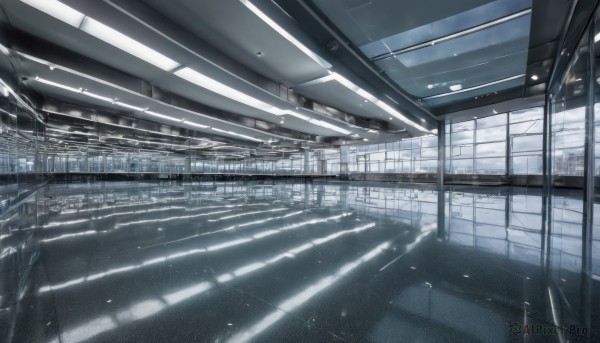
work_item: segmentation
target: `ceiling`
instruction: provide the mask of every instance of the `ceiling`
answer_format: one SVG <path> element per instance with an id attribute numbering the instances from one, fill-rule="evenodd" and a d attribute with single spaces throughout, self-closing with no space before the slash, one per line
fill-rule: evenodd
<path id="1" fill-rule="evenodd" d="M 279 145 L 302 149 L 388 141 L 437 133 L 438 119 L 447 118 L 450 113 L 485 105 L 492 99 L 498 102 L 527 97 L 527 89 L 547 82 L 561 29 L 531 26 L 543 19 L 563 20 L 561 14 L 543 7 L 548 2 L 533 0 L 501 0 L 421 1 L 417 4 L 390 0 L 317 0 L 307 1 L 221 0 L 60 0 L 5 0 L 1 4 L 5 17 L 2 22 L 10 32 L 8 41 L 1 43 L 10 49 L 13 64 L 26 86 L 40 95 L 39 109 L 56 118 L 69 115 L 60 109 L 77 107 L 108 116 L 122 117 L 177 129 L 180 135 L 198 138 L 198 151 L 209 151 L 221 145 L 267 150 Z M 74 131 L 63 119 L 58 125 L 62 131 Z M 559 3 L 564 10 L 570 1 L 550 0 Z M 532 82 L 533 72 L 539 82 Z"/>

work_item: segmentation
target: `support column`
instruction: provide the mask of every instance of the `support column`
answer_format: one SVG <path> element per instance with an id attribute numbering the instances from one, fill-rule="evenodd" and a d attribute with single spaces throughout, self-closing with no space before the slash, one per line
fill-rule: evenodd
<path id="1" fill-rule="evenodd" d="M 511 170 L 512 166 L 511 161 L 511 155 L 512 153 L 510 137 L 510 113 L 506 113 L 506 145 L 505 170 L 505 174 L 508 178 L 511 174 Z"/>
<path id="2" fill-rule="evenodd" d="M 184 173 L 188 174 L 191 173 L 191 157 L 190 155 L 186 155 L 185 158 L 184 169 Z"/>
<path id="3" fill-rule="evenodd" d="M 584 184 L 582 240 L 582 253 L 581 310 L 581 318 L 586 327 L 591 328 L 592 278 L 592 257 L 594 201 L 595 185 L 595 135 L 594 118 L 596 78 L 596 57 L 595 20 L 592 20 L 589 30 L 588 37 L 589 51 L 588 60 L 587 86 L 587 103 L 585 115 L 584 179 Z"/>
<path id="4" fill-rule="evenodd" d="M 349 158 L 349 147 L 346 145 L 340 147 L 340 178 L 343 179 L 348 179 L 348 174 L 349 174 L 348 170 Z"/>
<path id="5" fill-rule="evenodd" d="M 438 171 L 437 169 L 438 175 L 438 187 L 443 187 L 444 183 L 444 179 L 446 158 L 445 153 L 446 155 L 446 136 L 445 129 L 446 127 L 444 122 L 440 122 L 438 126 Z"/>
<path id="6" fill-rule="evenodd" d="M 551 153 L 552 147 L 551 132 L 552 122 L 551 113 L 553 106 L 553 100 L 551 95 L 547 95 L 546 97 L 544 113 L 543 140 L 543 178 L 542 201 L 542 226 L 541 230 L 542 242 L 543 267 L 547 268 L 549 267 L 550 255 L 551 251 L 550 246 L 551 241 L 550 237 L 551 233 L 551 191 L 552 181 L 551 174 L 552 170 L 551 161 Z"/>
<path id="7" fill-rule="evenodd" d="M 322 150 L 317 150 L 314 155 L 315 159 L 317 162 L 317 169 L 316 173 L 321 176 L 324 172 L 322 154 Z"/>
<path id="8" fill-rule="evenodd" d="M 445 200 L 444 181 L 445 165 L 446 157 L 445 159 L 446 145 L 445 123 L 442 120 L 438 125 L 438 178 L 437 182 L 438 202 L 437 227 L 437 235 L 438 239 L 444 239 L 446 235 L 445 233 L 446 225 Z"/>
<path id="9" fill-rule="evenodd" d="M 83 162 L 81 166 L 80 167 L 80 172 L 89 172 L 89 154 L 86 152 L 83 158 Z"/>

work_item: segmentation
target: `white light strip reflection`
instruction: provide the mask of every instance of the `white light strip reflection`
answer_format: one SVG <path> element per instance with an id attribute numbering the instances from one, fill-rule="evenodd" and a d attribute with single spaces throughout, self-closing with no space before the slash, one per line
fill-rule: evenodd
<path id="1" fill-rule="evenodd" d="M 83 94 L 93 98 L 107 102 L 113 103 L 114 101 L 114 99 L 96 94 L 88 91 L 87 90 L 83 90 Z"/>
<path id="2" fill-rule="evenodd" d="M 111 316 L 104 316 L 88 322 L 66 331 L 62 334 L 62 338 L 71 342 L 78 342 L 87 340 L 101 333 L 115 329 L 119 326 L 128 324 L 152 316 L 169 307 L 208 291 L 214 288 L 215 284 L 209 281 L 203 281 L 181 289 L 164 295 L 159 298 L 140 301 L 124 309 L 117 311 Z M 272 258 L 265 262 L 256 262 L 238 268 L 231 272 L 225 273 L 218 277 L 219 282 L 225 282 L 233 280 L 238 277 L 260 270 L 268 265 L 280 260 L 277 258 Z M 380 251 L 376 250 L 388 243 L 384 243 L 372 251 L 364 255 L 357 261 L 344 265 L 339 272 L 332 276 L 337 280 L 361 264 L 366 262 L 376 256 Z M 73 281 L 84 282 L 81 279 Z M 134 269 L 130 267 L 128 270 Z"/>
<path id="3" fill-rule="evenodd" d="M 123 223 L 119 223 L 115 225 L 116 229 L 126 226 L 142 224 L 151 223 L 167 222 L 169 221 L 183 219 L 197 218 L 200 217 L 213 215 L 218 214 L 231 212 L 233 210 L 224 210 L 218 211 L 208 213 L 204 213 L 193 215 L 181 216 L 177 216 L 165 218 L 147 220 L 135 221 Z"/>
<path id="4" fill-rule="evenodd" d="M 257 214 L 273 212 L 276 212 L 288 210 L 288 208 L 276 208 L 278 209 L 273 209 L 261 211 L 246 212 L 239 214 L 221 217 L 221 218 L 214 219 L 210 219 L 208 220 L 209 222 L 213 222 L 230 219 L 245 216 Z"/>
<path id="5" fill-rule="evenodd" d="M 48 80 L 35 76 L 35 81 L 48 85 L 58 88 L 70 91 L 76 93 L 83 93 L 83 89 L 81 88 L 76 88 L 65 85 Z"/>
<path id="6" fill-rule="evenodd" d="M 76 220 L 67 221 L 57 222 L 51 222 L 47 224 L 42 226 L 42 228 L 59 227 L 57 226 L 69 225 L 78 224 L 82 223 L 89 222 L 89 219 L 80 219 Z"/>
<path id="7" fill-rule="evenodd" d="M 343 214 L 322 219 L 315 219 L 308 221 L 301 222 L 294 224 L 288 225 L 278 229 L 274 229 L 259 233 L 254 235 L 253 238 L 258 239 L 274 234 L 275 234 L 289 230 L 297 229 L 306 225 L 312 225 L 342 218 L 351 215 L 351 213 L 343 213 Z M 199 237 L 216 234 L 233 230 L 237 228 L 245 227 L 246 226 L 250 226 L 249 222 L 242 224 L 234 225 L 221 229 L 217 230 L 194 235 L 186 237 L 172 241 L 164 243 L 164 245 L 176 243 L 187 240 L 192 239 Z M 286 215 L 287 217 L 298 214 L 300 213 L 297 212 Z M 280 217 L 274 217 L 277 219 L 285 217 L 284 215 Z"/>
<path id="8" fill-rule="evenodd" d="M 72 237 L 81 236 L 94 235 L 98 233 L 97 231 L 93 230 L 90 230 L 82 232 L 62 235 L 55 237 L 49 238 L 41 240 L 41 242 L 45 243 Z"/>
<path id="9" fill-rule="evenodd" d="M 118 323 L 114 319 L 109 316 L 104 316 L 95 319 L 89 322 L 83 324 L 73 329 L 61 333 L 61 340 L 65 342 L 81 342 L 89 339 L 101 333 L 114 329 L 118 327 Z"/>
<path id="10" fill-rule="evenodd" d="M 196 285 L 182 289 L 178 291 L 164 295 L 163 298 L 169 305 L 174 305 L 193 296 L 203 293 L 213 287 L 213 284 L 210 282 L 202 282 Z"/>
<path id="11" fill-rule="evenodd" d="M 346 264 L 340 268 L 333 274 L 322 278 L 295 295 L 280 303 L 277 310 L 266 316 L 260 321 L 241 332 L 231 337 L 228 341 L 237 343 L 251 341 L 259 334 L 279 321 L 286 313 L 291 312 L 309 301 L 318 294 L 335 284 L 352 271 L 369 261 L 383 252 L 391 245 L 388 241 L 379 245 L 374 249 L 365 254 L 359 258 L 351 262 Z"/>
<path id="12" fill-rule="evenodd" d="M 331 64 L 319 56 L 299 41 L 265 14 L 265 13 L 261 11 L 248 0 L 239 0 L 245 6 L 264 22 L 292 44 L 300 50 L 307 56 L 316 62 L 324 68 L 327 69 L 331 68 L 333 66 Z"/>
<path id="13" fill-rule="evenodd" d="M 184 120 L 180 118 L 177 118 L 162 114 L 149 110 L 145 110 L 144 112 L 152 116 L 154 116 L 162 119 L 174 121 L 181 122 Z M 206 128 L 208 126 L 201 125 Z"/>
<path id="14" fill-rule="evenodd" d="M 209 128 L 209 126 L 196 123 L 188 121 L 183 121 L 183 123 L 189 125 L 200 128 L 204 129 Z"/>
<path id="15" fill-rule="evenodd" d="M 119 106 L 133 110 L 142 112 L 146 110 L 145 109 L 140 107 L 135 106 L 125 103 L 124 103 L 120 101 L 115 101 L 115 104 Z"/>
<path id="16" fill-rule="evenodd" d="M 329 220 L 335 220 L 349 215 L 352 213 L 342 213 L 344 214 L 318 220 L 314 220 L 298 223 L 291 225 L 285 226 L 279 229 L 269 230 L 269 234 L 256 234 L 250 238 L 220 243 L 202 248 L 193 249 L 155 258 L 145 261 L 140 264 L 123 266 L 123 267 L 114 268 L 98 273 L 89 275 L 86 277 L 64 282 L 59 284 L 44 286 L 39 289 L 39 293 L 44 293 L 50 291 L 55 291 L 73 286 L 85 282 L 93 281 L 107 276 L 125 272 L 151 265 L 162 263 L 183 257 L 193 255 L 206 253 L 206 252 L 219 250 L 257 240 L 278 233 L 294 229 L 307 225 L 325 222 Z M 292 254 L 286 252 L 273 257 L 265 262 L 272 263 L 286 257 L 294 258 Z M 191 238 L 202 236 L 202 234 L 171 242 L 164 243 L 168 244 L 185 240 Z M 347 233 L 364 231 L 363 227 L 351 230 L 348 230 Z M 316 243 L 309 243 L 315 246 L 322 243 L 318 243 L 319 239 L 315 239 Z M 212 233 L 223 232 L 223 230 L 219 230 Z"/>

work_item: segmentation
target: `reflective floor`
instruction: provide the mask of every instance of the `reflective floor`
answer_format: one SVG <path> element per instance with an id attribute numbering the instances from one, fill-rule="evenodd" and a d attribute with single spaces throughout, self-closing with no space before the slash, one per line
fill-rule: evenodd
<path id="1" fill-rule="evenodd" d="M 109 182 L 88 184 L 53 184 L 42 191 L 38 258 L 26 278 L 17 284 L 18 293 L 5 302 L 1 320 L 11 324 L 2 335 L 13 342 L 156 341 L 279 342 L 357 341 L 380 342 L 415 341 L 540 341 L 572 342 L 598 340 L 600 260 L 592 255 L 592 275 L 582 273 L 583 252 L 576 233 L 578 193 L 567 193 L 556 202 L 555 218 L 557 230 L 547 237 L 542 233 L 541 198 L 540 189 L 512 188 L 450 188 L 440 195 L 430 186 L 383 187 L 357 183 L 299 184 L 287 183 L 173 183 Z"/>

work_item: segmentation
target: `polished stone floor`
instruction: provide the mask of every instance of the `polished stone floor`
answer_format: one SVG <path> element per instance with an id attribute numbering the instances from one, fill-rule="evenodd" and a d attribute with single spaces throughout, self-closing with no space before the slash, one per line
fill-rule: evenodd
<path id="1" fill-rule="evenodd" d="M 381 342 L 415 341 L 568 342 L 598 340 L 600 264 L 597 256 L 592 256 L 592 274 L 582 273 L 581 224 L 577 193 L 556 197 L 554 217 L 556 231 L 550 236 L 542 234 L 541 197 L 540 189 L 493 187 L 453 187 L 440 194 L 431 186 L 403 185 L 388 186 L 354 183 L 173 183 L 109 182 L 86 184 L 52 184 L 44 190 L 44 220 L 40 225 L 40 254 L 16 302 L 11 336 L 13 342 L 201 342 L 309 342 L 354 341 Z M 598 240 L 593 243 L 594 252 L 599 250 Z"/>

